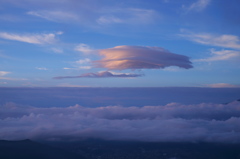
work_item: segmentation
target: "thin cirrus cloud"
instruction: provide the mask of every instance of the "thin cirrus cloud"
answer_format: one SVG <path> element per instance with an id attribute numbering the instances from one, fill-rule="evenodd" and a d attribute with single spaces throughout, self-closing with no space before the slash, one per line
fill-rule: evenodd
<path id="1" fill-rule="evenodd" d="M 34 44 L 51 44 L 56 42 L 57 41 L 56 39 L 56 35 L 60 35 L 63 33 L 61 32 L 45 34 L 19 34 L 4 32 L 0 32 L 0 38 L 8 40 L 10 40 L 22 42 Z"/>
<path id="2" fill-rule="evenodd" d="M 61 23 L 77 23 L 81 25 L 85 25 L 89 26 L 96 27 L 96 25 L 100 25 L 117 24 L 121 23 L 128 24 L 149 24 L 154 22 L 161 17 L 157 11 L 150 9 L 130 7 L 112 7 L 114 6 L 109 7 L 108 5 L 98 5 L 97 9 L 95 8 L 87 2 L 83 2 L 87 4 L 81 5 L 77 3 L 75 5 L 79 7 L 72 7 L 68 8 L 70 6 L 69 5 L 68 2 L 64 2 L 59 6 L 54 9 L 48 10 L 50 9 L 34 10 L 27 12 L 27 14 L 33 16 L 37 17 L 42 18 L 49 21 Z M 62 9 L 61 5 L 63 5 L 68 6 L 66 9 Z"/>
<path id="3" fill-rule="evenodd" d="M 101 68 L 105 68 L 113 70 L 135 69 L 162 69 L 166 67 L 172 66 L 176 66 L 182 68 L 188 69 L 193 67 L 190 62 L 189 57 L 182 55 L 172 53 L 165 49 L 160 47 L 156 47 L 132 46 L 128 46 L 124 45 L 126 46 L 118 46 L 111 48 L 99 50 L 99 55 L 103 56 L 103 58 L 102 59 L 97 61 L 93 61 L 93 65 L 96 67 Z"/>
<path id="4" fill-rule="evenodd" d="M 62 76 L 54 77 L 54 79 L 58 79 L 71 78 L 107 78 L 111 77 L 124 78 L 131 78 L 143 76 L 142 74 L 125 73 L 118 73 L 107 71 L 101 71 L 103 72 L 93 73 L 87 73 L 77 76 Z"/>
<path id="5" fill-rule="evenodd" d="M 183 6 L 184 9 L 188 11 L 197 11 L 198 12 L 203 10 L 210 4 L 211 0 L 197 0 L 196 2 L 192 3 L 189 7 Z"/>
<path id="6" fill-rule="evenodd" d="M 30 11 L 26 13 L 29 15 L 30 15 L 42 18 L 50 21 L 57 22 L 64 22 L 75 21 L 79 21 L 80 17 L 76 14 L 68 12 L 62 11 L 49 11 L 46 10 L 42 11 Z"/>
<path id="7" fill-rule="evenodd" d="M 172 103 L 166 105 L 154 106 L 132 107 L 112 106 L 91 108 L 77 105 L 66 107 L 52 107 L 48 108 L 25 106 L 12 103 L 8 103 L 0 106 L 2 114 L 0 118 L 1 124 L 0 135 L 0 139 L 11 140 L 29 139 L 42 140 L 70 140 L 68 141 L 80 140 L 84 138 L 98 138 L 114 140 L 126 140 L 153 141 L 196 142 L 212 142 L 239 143 L 240 139 L 239 133 L 240 121 L 240 104 L 238 100 L 227 104 L 217 104 L 207 103 L 187 105 Z"/>
<path id="8" fill-rule="evenodd" d="M 161 18 L 155 10 L 144 9 L 136 8 L 116 8 L 114 9 L 103 10 L 101 14 L 103 14 L 97 19 L 97 23 L 102 24 L 122 23 L 133 24 L 147 24 L 151 23 L 156 19 Z"/>

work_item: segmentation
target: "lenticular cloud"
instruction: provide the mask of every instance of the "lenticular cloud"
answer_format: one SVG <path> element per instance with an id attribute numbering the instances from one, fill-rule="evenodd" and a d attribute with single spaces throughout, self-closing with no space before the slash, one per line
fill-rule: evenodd
<path id="1" fill-rule="evenodd" d="M 104 78 L 113 77 L 117 78 L 115 77 L 120 78 L 130 78 L 139 77 L 143 75 L 141 74 L 125 73 L 118 73 L 107 71 L 101 71 L 103 72 L 93 73 L 87 73 L 77 76 L 62 76 L 54 77 L 54 79 L 58 79 L 71 78 Z"/>
<path id="2" fill-rule="evenodd" d="M 131 140 L 154 141 L 172 141 L 177 142 L 186 141 L 195 142 L 199 141 L 216 142 L 222 142 L 231 143 L 240 141 L 240 102 L 236 101 L 228 104 L 206 104 L 184 105 L 173 103 L 168 104 L 164 106 L 125 107 L 117 106 L 112 106 L 92 108 L 77 105 L 63 108 L 51 107 L 53 108 L 41 108 L 25 106 L 19 106 L 13 103 L 10 103 L 0 106 L 0 139 L 14 140 L 19 139 L 52 140 L 80 140 L 84 138 L 99 138 L 111 140 Z"/>
<path id="3" fill-rule="evenodd" d="M 117 46 L 113 48 L 99 50 L 99 54 L 103 56 L 104 58 L 100 60 L 96 61 L 93 62 L 95 66 L 96 67 L 100 67 L 114 70 L 135 69 L 160 69 L 171 66 L 176 66 L 178 67 L 187 69 L 192 68 L 191 62 L 189 61 L 189 57 L 169 52 L 163 48 L 159 47 L 153 47 L 133 46 Z"/>

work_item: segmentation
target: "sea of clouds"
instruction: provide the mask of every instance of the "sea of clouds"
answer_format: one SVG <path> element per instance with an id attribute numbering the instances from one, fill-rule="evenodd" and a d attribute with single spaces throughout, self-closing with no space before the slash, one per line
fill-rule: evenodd
<path id="1" fill-rule="evenodd" d="M 9 140 L 31 139 L 36 140 L 62 140 L 73 141 L 88 138 L 98 138 L 110 140 L 128 140 L 151 141 L 194 142 L 204 141 L 209 142 L 240 143 L 240 101 L 235 101 L 227 104 L 218 104 L 204 103 L 200 104 L 186 105 L 175 103 L 170 103 L 166 105 L 153 106 L 133 107 L 111 106 L 93 108 L 77 105 L 66 107 L 51 107 L 45 108 L 20 105 L 13 103 L 7 103 L 0 106 L 0 139 Z"/>

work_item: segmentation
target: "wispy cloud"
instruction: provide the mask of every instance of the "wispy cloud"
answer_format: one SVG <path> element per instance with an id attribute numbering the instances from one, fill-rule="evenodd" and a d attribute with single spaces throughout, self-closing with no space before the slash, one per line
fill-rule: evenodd
<path id="1" fill-rule="evenodd" d="M 198 0 L 194 3 L 193 3 L 189 6 L 188 7 L 184 6 L 182 7 L 188 11 L 202 11 L 203 10 L 210 4 L 211 0 Z"/>
<path id="2" fill-rule="evenodd" d="M 6 77 L 5 75 L 12 73 L 10 72 L 4 71 L 0 71 L 0 80 L 4 80 L 13 81 L 21 81 L 26 80 L 28 79 L 20 78 L 16 78 Z"/>
<path id="3" fill-rule="evenodd" d="M 160 17 L 156 11 L 148 9 L 132 8 L 116 8 L 112 9 L 113 8 L 106 10 L 102 11 L 102 15 L 97 19 L 97 22 L 100 24 L 111 24 L 118 23 L 135 24 L 148 24 L 154 22 L 154 20 L 159 18 Z"/>
<path id="4" fill-rule="evenodd" d="M 120 78 L 118 77 L 123 78 L 131 78 L 143 76 L 142 74 L 125 73 L 119 73 L 107 71 L 101 71 L 103 72 L 93 73 L 87 73 L 77 76 L 62 76 L 54 77 L 54 79 L 58 79 L 71 78 L 104 78 L 115 77 Z"/>
<path id="5" fill-rule="evenodd" d="M 27 12 L 27 14 L 33 16 L 37 17 L 42 18 L 49 21 L 61 23 L 76 23 L 80 25 L 85 25 L 89 27 L 94 27 L 103 25 L 116 24 L 122 24 L 120 23 L 129 24 L 149 24 L 156 21 L 160 16 L 156 10 L 143 8 L 138 8 L 125 5 L 120 7 L 116 7 L 115 5 L 101 3 L 101 4 L 94 0 L 93 2 L 85 1 L 78 2 L 76 1 L 61 1 L 61 3 L 49 2 L 48 4 L 53 6 L 52 8 L 46 7 L 38 7 L 38 10 L 34 10 Z M 41 5 L 46 6 L 46 4 L 42 4 L 39 0 L 39 2 L 32 3 L 32 5 Z M 91 5 L 95 3 L 98 5 Z"/>
<path id="6" fill-rule="evenodd" d="M 59 22 L 70 22 L 68 21 L 75 22 L 73 21 L 78 22 L 80 19 L 80 17 L 76 14 L 64 11 L 51 11 L 46 10 L 42 11 L 31 11 L 26 13 L 29 15 L 31 15 L 43 18 L 50 21 Z"/>
<path id="7" fill-rule="evenodd" d="M 4 76 L 12 72 L 2 71 L 0 71 L 0 76 Z"/>
<path id="8" fill-rule="evenodd" d="M 81 64 L 83 64 L 91 62 L 92 61 L 88 58 L 84 58 L 86 59 L 81 59 L 77 61 L 76 62 L 76 63 Z"/>
<path id="9" fill-rule="evenodd" d="M 183 37 L 184 37 L 190 40 L 201 44 L 208 45 L 217 46 L 227 48 L 236 49 L 240 49 L 240 40 L 238 36 L 232 35 L 226 35 L 228 34 L 220 35 L 216 35 L 205 33 L 194 33 L 184 30 L 180 30 L 184 33 L 179 35 Z"/>
<path id="10" fill-rule="evenodd" d="M 224 50 L 216 51 L 215 49 L 211 49 L 210 51 L 212 56 L 207 58 L 201 59 L 197 59 L 192 61 L 202 62 L 200 61 L 204 62 L 219 61 L 227 60 L 232 59 L 238 57 L 240 57 L 240 51 L 232 50 Z"/>
<path id="11" fill-rule="evenodd" d="M 236 85 L 225 83 L 216 83 L 214 84 L 210 84 L 206 85 L 207 87 L 216 88 L 240 88 L 240 85 Z"/>
<path id="12" fill-rule="evenodd" d="M 41 70 L 48 70 L 48 68 L 44 67 L 36 67 L 36 69 Z"/>
<path id="13" fill-rule="evenodd" d="M 91 63 L 91 59 L 87 58 L 83 59 L 81 59 L 77 61 L 71 63 L 73 67 L 65 67 L 62 69 L 69 70 L 71 69 L 72 70 L 78 70 L 87 69 L 91 69 L 92 68 Z"/>
<path id="14" fill-rule="evenodd" d="M 4 32 L 0 32 L 0 38 L 8 40 L 18 41 L 23 42 L 34 44 L 49 44 L 54 43 L 58 40 L 56 40 L 56 35 L 62 34 L 61 32 L 45 34 L 19 34 Z"/>
<path id="15" fill-rule="evenodd" d="M 90 69 L 93 67 L 91 66 L 77 66 L 73 67 L 65 67 L 62 69 L 67 70 L 85 70 Z"/>
<path id="16" fill-rule="evenodd" d="M 53 51 L 55 53 L 59 53 L 60 54 L 64 52 L 63 49 L 59 48 L 54 48 L 56 47 L 52 48 L 51 47 L 51 51 Z"/>
<path id="17" fill-rule="evenodd" d="M 175 54 L 168 51 L 163 48 L 159 47 L 154 47 L 134 46 L 117 46 L 113 48 L 99 50 L 99 54 L 105 57 L 102 59 L 97 61 L 93 61 L 94 66 L 102 68 L 101 67 L 114 70 L 135 69 L 159 69 L 164 68 L 170 66 L 176 66 L 187 69 L 192 68 L 191 62 L 190 62 L 188 57 L 187 56 Z"/>
<path id="18" fill-rule="evenodd" d="M 90 46 L 86 44 L 82 43 L 78 45 L 77 45 L 74 50 L 77 51 L 87 54 L 94 52 L 94 50 L 90 48 Z"/>

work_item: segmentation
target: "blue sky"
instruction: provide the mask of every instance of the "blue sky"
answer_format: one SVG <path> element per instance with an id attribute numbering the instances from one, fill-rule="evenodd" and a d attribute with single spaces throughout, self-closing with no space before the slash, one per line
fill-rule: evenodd
<path id="1" fill-rule="evenodd" d="M 130 87 L 165 87 L 169 86 L 200 87 L 240 87 L 240 64 L 240 39 L 239 20 L 240 12 L 238 8 L 240 2 L 236 0 L 227 1 L 223 0 L 151 0 L 147 1 L 141 0 L 123 1 L 105 0 L 34 0 L 0 0 L 0 86 L 5 87 Z"/>

